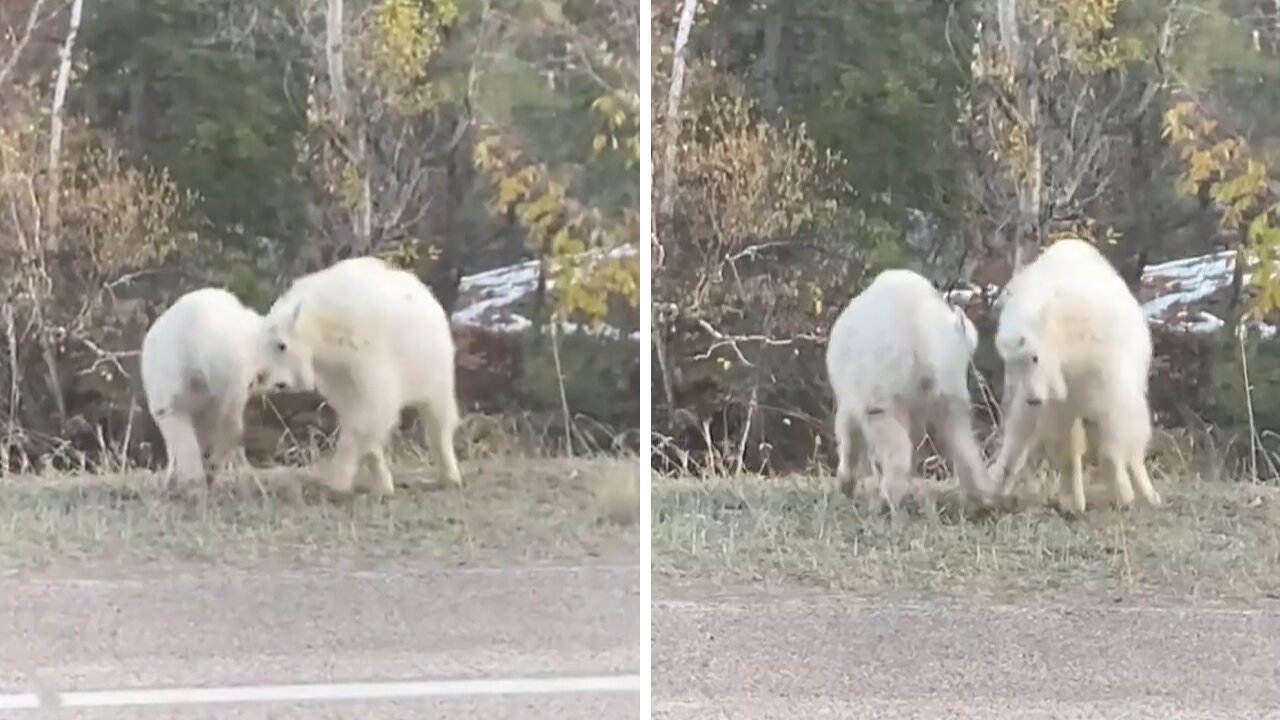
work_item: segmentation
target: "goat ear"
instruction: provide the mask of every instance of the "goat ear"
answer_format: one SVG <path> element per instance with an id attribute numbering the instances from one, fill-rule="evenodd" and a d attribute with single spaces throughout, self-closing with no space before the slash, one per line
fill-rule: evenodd
<path id="1" fill-rule="evenodd" d="M 303 305 L 302 301 L 298 301 L 294 306 L 288 317 L 287 327 L 291 333 L 296 330 L 301 311 Z"/>

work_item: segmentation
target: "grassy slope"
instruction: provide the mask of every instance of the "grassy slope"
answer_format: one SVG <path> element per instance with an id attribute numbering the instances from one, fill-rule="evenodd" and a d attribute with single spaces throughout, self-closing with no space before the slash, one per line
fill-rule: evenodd
<path id="1" fill-rule="evenodd" d="M 206 498 L 200 487 L 170 497 L 153 473 L 90 476 L 12 477 L 0 480 L 0 573 L 46 572 L 127 571 L 188 565 L 230 567 L 332 565 L 411 559 L 459 565 L 541 561 L 576 562 L 598 557 L 617 562 L 637 562 L 638 532 L 635 521 L 637 459 L 539 459 L 511 457 L 464 463 L 464 489 L 399 488 L 394 496 L 383 500 L 364 495 L 340 499 L 323 494 L 304 471 L 281 468 L 223 479 Z M 400 465 L 394 468 L 399 482 L 425 475 L 423 467 Z"/>
<path id="2" fill-rule="evenodd" d="M 1166 505 L 1158 509 L 1136 507 L 1123 513 L 1103 505 L 1072 521 L 1044 505 L 1044 490 L 1033 487 L 1003 510 L 968 516 L 961 512 L 955 488 L 924 481 L 916 488 L 914 508 L 895 516 L 870 516 L 830 488 L 830 479 L 745 477 L 715 480 L 655 479 L 653 501 L 653 573 L 658 593 L 738 588 L 833 589 L 868 597 L 891 595 L 1007 600 L 1034 599 L 1253 602 L 1280 597 L 1280 489 L 1243 483 L 1155 478 Z M 1089 502 L 1106 500 L 1105 492 L 1093 486 Z"/>

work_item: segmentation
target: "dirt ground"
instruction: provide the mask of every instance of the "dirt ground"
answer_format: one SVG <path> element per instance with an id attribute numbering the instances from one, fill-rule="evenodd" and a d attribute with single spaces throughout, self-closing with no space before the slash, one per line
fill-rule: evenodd
<path id="1" fill-rule="evenodd" d="M 572 459 L 509 457 L 463 462 L 465 486 L 458 490 L 431 486 L 427 468 L 402 462 L 392 466 L 399 486 L 391 498 L 378 498 L 363 494 L 339 499 L 319 489 L 310 470 L 289 468 L 259 469 L 244 475 L 222 478 L 207 495 L 201 485 L 171 496 L 155 472 L 96 475 L 10 476 L 0 481 L 0 575 L 127 573 L 178 566 L 242 568 L 323 566 L 338 567 L 407 560 L 452 566 L 562 562 L 638 562 L 638 461 L 634 458 Z"/>
<path id="2" fill-rule="evenodd" d="M 1156 509 L 1135 506 L 1125 512 L 1101 506 L 1080 518 L 1067 518 L 1045 504 L 1046 491 L 1035 484 L 1007 507 L 974 515 L 962 511 L 955 485 L 919 480 L 913 503 L 897 516 L 871 515 L 834 490 L 831 478 L 793 477 L 776 478 L 744 477 L 723 479 L 655 478 L 652 498 L 654 597 L 701 597 L 739 592 L 792 594 L 826 590 L 870 599 L 949 598 L 988 602 L 1056 601 L 1255 604 L 1280 598 L 1280 488 L 1259 484 L 1161 476 L 1154 479 L 1166 505 Z M 1107 501 L 1104 489 L 1090 486 L 1090 504 Z"/>

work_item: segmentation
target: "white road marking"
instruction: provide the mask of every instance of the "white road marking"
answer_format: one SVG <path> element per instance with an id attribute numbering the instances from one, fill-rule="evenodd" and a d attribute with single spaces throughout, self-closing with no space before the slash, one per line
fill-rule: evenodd
<path id="1" fill-rule="evenodd" d="M 35 709 L 41 706 L 40 699 L 38 695 L 34 693 L 0 694 L 0 709 Z"/>
<path id="2" fill-rule="evenodd" d="M 641 676 L 626 675 L 547 678 L 513 678 L 297 684 L 249 686 L 156 688 L 50 692 L 43 699 L 35 693 L 0 694 L 0 709 L 37 709 L 43 707 L 85 707 L 89 708 L 166 705 L 198 705 L 232 703 L 367 700 L 414 698 L 609 692 L 638 692 L 642 690 Z"/>

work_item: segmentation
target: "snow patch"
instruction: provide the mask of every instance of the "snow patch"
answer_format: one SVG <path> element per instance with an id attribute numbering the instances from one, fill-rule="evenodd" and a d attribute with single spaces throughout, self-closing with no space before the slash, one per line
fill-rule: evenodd
<path id="1" fill-rule="evenodd" d="M 457 305 L 452 316 L 452 322 L 457 325 L 473 327 L 504 333 L 515 333 L 529 329 L 533 324 L 527 315 L 531 308 L 533 296 L 537 289 L 540 261 L 534 260 L 464 276 L 460 281 Z M 619 339 L 624 334 L 617 328 L 604 324 L 594 328 L 582 323 L 566 321 L 558 325 L 565 334 L 581 334 Z M 638 249 L 631 245 L 623 245 L 607 250 L 594 250 L 584 254 L 584 266 L 590 267 L 592 260 L 607 258 L 618 259 L 638 255 Z M 638 341 L 640 336 L 638 331 L 625 335 L 630 339 Z M 548 289 L 554 288 L 554 281 L 548 281 Z"/>

